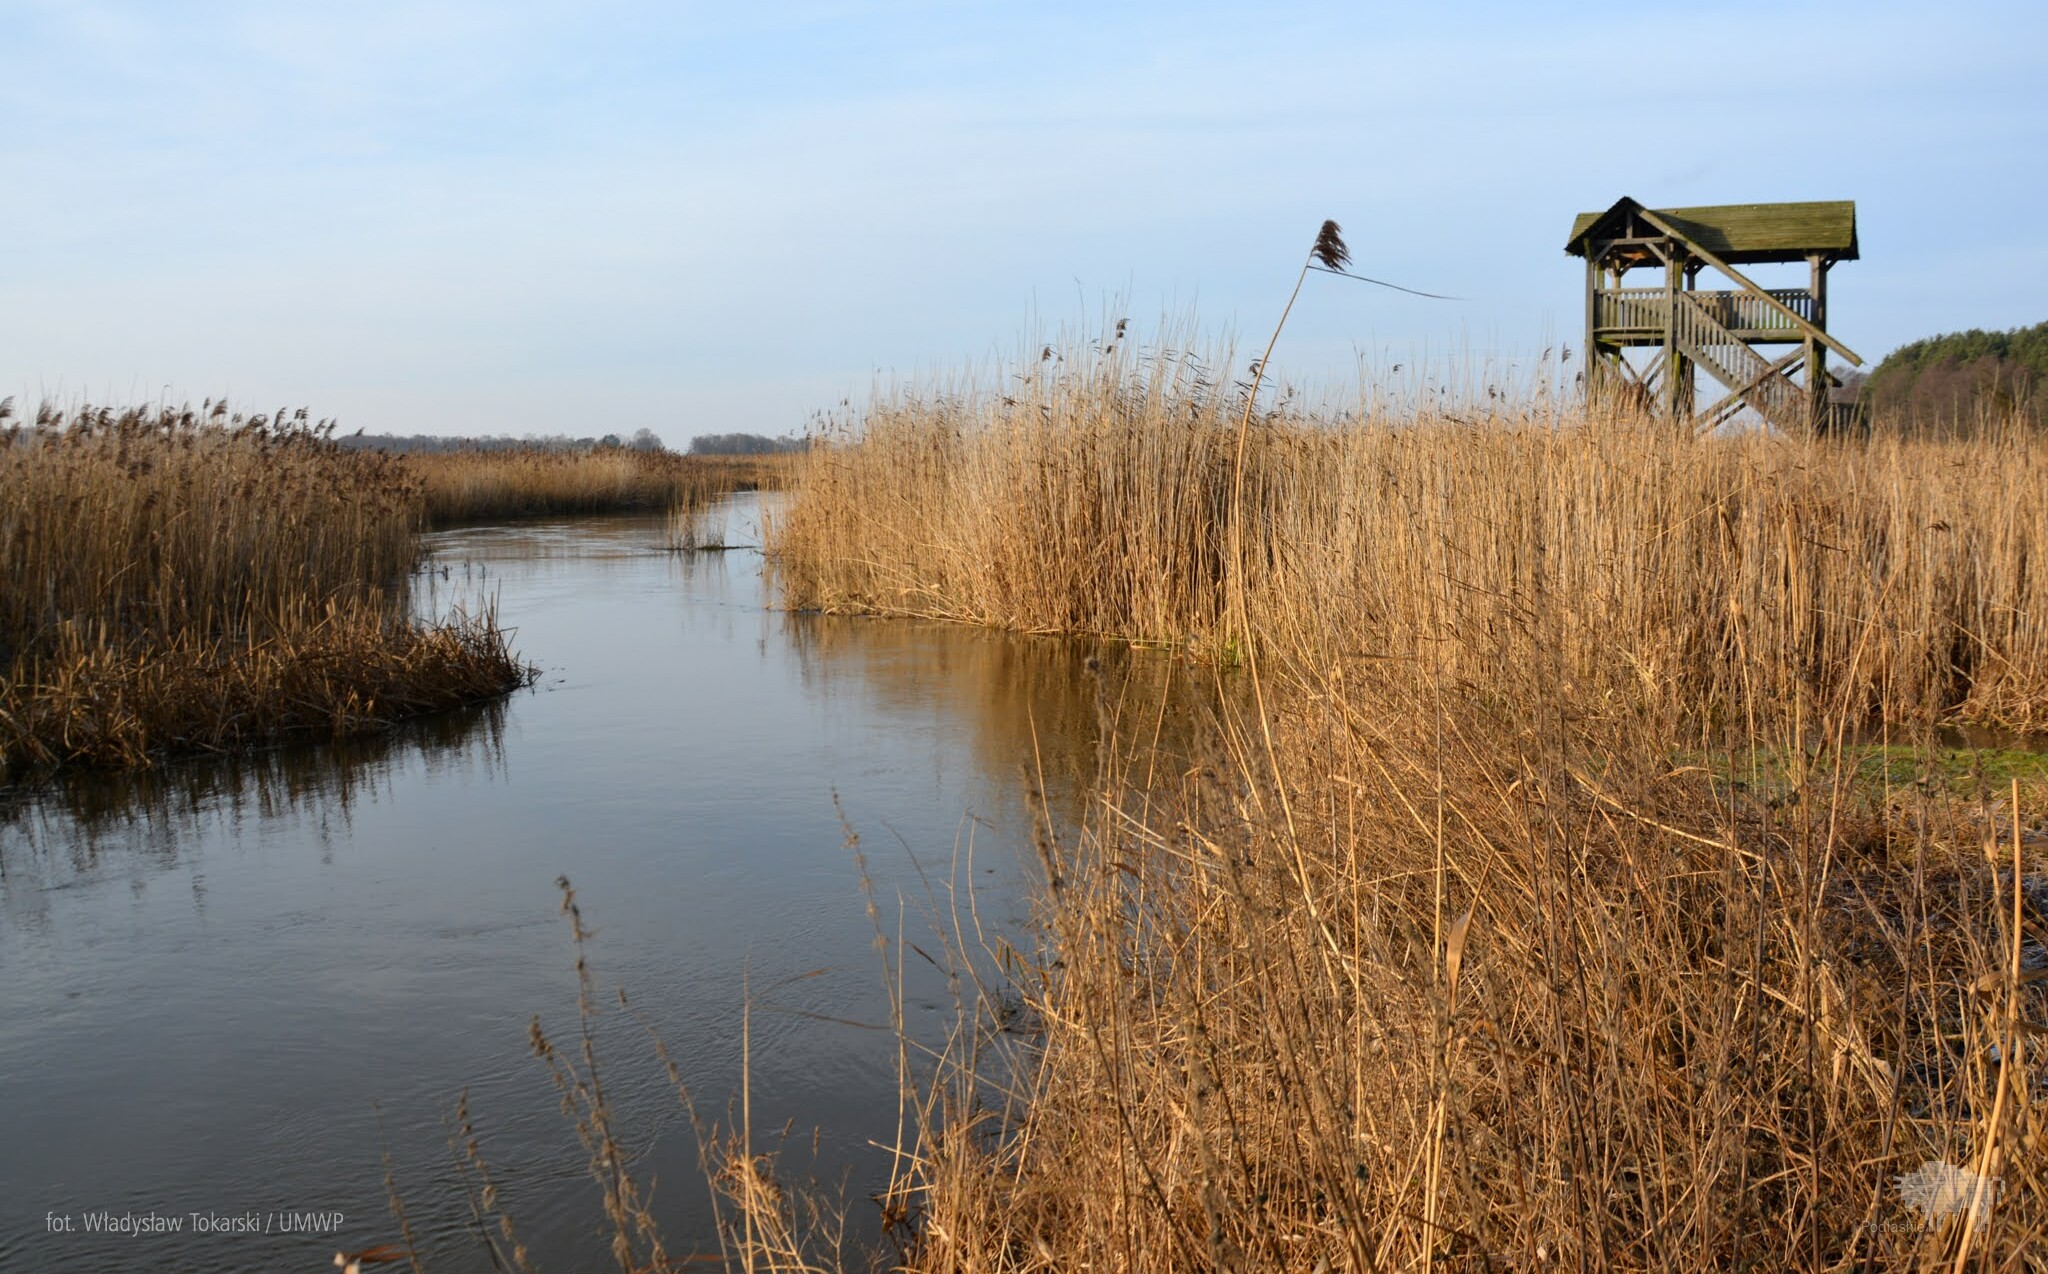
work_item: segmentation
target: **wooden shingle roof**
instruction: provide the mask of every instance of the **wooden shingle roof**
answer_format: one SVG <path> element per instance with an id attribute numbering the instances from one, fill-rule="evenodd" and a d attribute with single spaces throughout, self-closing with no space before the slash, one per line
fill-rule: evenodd
<path id="1" fill-rule="evenodd" d="M 1655 215 L 1707 250 L 1734 264 L 1799 261 L 1816 252 L 1842 260 L 1859 258 L 1854 201 L 1838 201 L 1723 205 L 1652 210 Z M 1578 214 L 1565 249 L 1569 255 L 1586 256 L 1586 242 L 1605 221 L 1623 219 L 1629 210 L 1643 206 L 1626 197 L 1605 211 Z"/>

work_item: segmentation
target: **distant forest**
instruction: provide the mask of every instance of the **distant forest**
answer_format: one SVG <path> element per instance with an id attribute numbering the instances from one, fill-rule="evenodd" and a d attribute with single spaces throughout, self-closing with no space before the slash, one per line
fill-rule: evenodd
<path id="1" fill-rule="evenodd" d="M 620 448 L 650 452 L 666 451 L 665 445 L 651 430 L 643 428 L 623 440 L 617 433 L 597 437 L 572 437 L 567 435 L 485 436 L 399 435 L 374 435 L 360 432 L 336 437 L 335 442 L 347 449 L 375 450 L 392 453 L 442 453 L 464 451 L 501 451 L 529 449 L 563 453 L 579 453 L 605 448 Z"/>
<path id="2" fill-rule="evenodd" d="M 695 455 L 747 455 L 772 454 L 801 451 L 808 447 L 807 439 L 792 436 L 774 437 L 749 433 L 727 433 L 695 436 L 690 444 L 689 453 Z"/>
<path id="3" fill-rule="evenodd" d="M 2048 321 L 2029 327 L 2000 332 L 1976 330 L 1937 336 L 1909 343 L 1890 353 L 1859 385 L 1859 397 L 1876 424 L 1922 428 L 1968 425 L 1984 413 L 2000 417 L 2018 407 L 2037 425 L 2048 422 Z"/>

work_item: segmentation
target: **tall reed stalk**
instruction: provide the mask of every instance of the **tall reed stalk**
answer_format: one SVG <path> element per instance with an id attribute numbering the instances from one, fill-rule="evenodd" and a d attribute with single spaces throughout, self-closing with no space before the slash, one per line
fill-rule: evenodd
<path id="1" fill-rule="evenodd" d="M 912 1172 L 890 1198 L 914 1271 L 1526 1268 L 1661 1269 L 2027 1268 L 2048 1228 L 2043 1058 L 2029 1039 L 2048 1027 L 2048 986 L 2040 981 L 2048 892 L 2039 789 L 1980 807 L 1859 778 L 1839 720 L 1821 714 L 1779 731 L 1701 730 L 1585 702 L 1553 657 L 1500 662 L 1485 685 L 1451 683 L 1425 658 L 1392 664 L 1349 654 L 1338 641 L 1268 651 L 1276 745 L 1267 747 L 1257 721 L 1226 712 L 1194 765 L 1163 767 L 1146 754 L 1143 720 L 1117 723 L 1094 817 L 1047 877 L 1036 958 L 960 942 L 953 963 L 1007 978 L 1041 1032 L 1024 1064 L 995 1068 L 971 1046 L 1002 1028 L 994 1017 L 961 1033 L 920 1110 Z M 1524 622 L 1554 632 L 1567 622 L 1557 602 L 1540 602 Z M 1961 1183 L 1946 1196 L 1904 1192 L 1901 1179 Z M 1767 705 L 1736 700 L 1734 721 L 1773 717 Z"/>

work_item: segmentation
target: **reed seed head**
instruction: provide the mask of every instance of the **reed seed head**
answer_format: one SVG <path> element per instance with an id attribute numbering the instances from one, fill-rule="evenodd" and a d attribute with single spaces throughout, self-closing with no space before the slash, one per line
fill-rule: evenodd
<path id="1" fill-rule="evenodd" d="M 1328 269 L 1341 272 L 1352 258 L 1341 236 L 1341 227 L 1333 220 L 1324 220 L 1311 251 L 1311 257 Z"/>

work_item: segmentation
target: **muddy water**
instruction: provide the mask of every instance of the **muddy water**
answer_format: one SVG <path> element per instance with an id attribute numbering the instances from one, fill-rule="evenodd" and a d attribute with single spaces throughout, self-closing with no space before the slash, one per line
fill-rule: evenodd
<path id="1" fill-rule="evenodd" d="M 889 1001 L 848 829 L 857 833 L 886 929 L 919 936 L 925 897 L 973 902 L 989 928 L 1023 926 L 1036 867 L 1028 794 L 1039 771 L 1058 818 L 1069 818 L 1094 771 L 1101 687 L 1168 679 L 1165 660 L 939 625 L 788 615 L 767 607 L 757 552 L 669 554 L 659 520 L 613 517 L 463 530 L 433 537 L 432 601 L 491 592 L 542 679 L 506 702 L 363 740 L 0 795 L 0 1271 L 321 1270 L 337 1251 L 397 1240 L 385 1168 L 435 1269 L 488 1269 L 448 1147 L 448 1117 L 465 1089 L 485 1155 L 541 1269 L 603 1267 L 603 1224 L 582 1148 L 526 1038 L 532 1018 L 566 1041 L 576 1025 L 574 958 L 555 880 L 569 876 L 594 934 L 589 953 L 609 1011 L 597 1022 L 615 1114 L 675 1253 L 716 1248 L 692 1132 L 636 1018 L 615 1010 L 614 987 L 667 1042 L 704 1112 L 721 1117 L 739 1088 L 743 1006 L 750 1002 L 751 1112 L 755 1129 L 794 1128 L 785 1167 L 838 1184 L 864 1237 L 898 1117 Z M 912 1030 L 942 1030 L 952 1011 L 942 980 L 913 955 L 905 969 Z M 758 506 L 736 497 L 717 538 L 744 545 L 758 539 Z"/>

